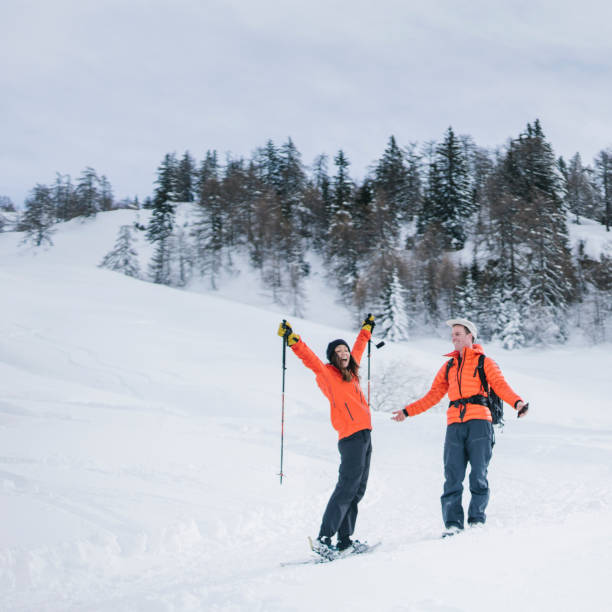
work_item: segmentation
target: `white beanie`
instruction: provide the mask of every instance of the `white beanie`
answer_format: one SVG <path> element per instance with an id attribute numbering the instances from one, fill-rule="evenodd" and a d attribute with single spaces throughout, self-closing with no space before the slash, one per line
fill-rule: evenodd
<path id="1" fill-rule="evenodd" d="M 451 327 L 455 325 L 461 325 L 467 328 L 472 335 L 475 342 L 477 335 L 477 329 L 474 323 L 466 319 L 460 318 L 451 319 L 446 321 L 447 325 Z"/>

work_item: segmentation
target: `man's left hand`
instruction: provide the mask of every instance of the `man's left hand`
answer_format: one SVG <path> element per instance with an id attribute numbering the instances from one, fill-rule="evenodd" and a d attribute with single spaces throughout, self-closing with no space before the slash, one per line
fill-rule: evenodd
<path id="1" fill-rule="evenodd" d="M 523 418 L 527 413 L 529 408 L 529 404 L 521 401 L 519 401 L 516 406 L 517 412 L 517 418 Z"/>

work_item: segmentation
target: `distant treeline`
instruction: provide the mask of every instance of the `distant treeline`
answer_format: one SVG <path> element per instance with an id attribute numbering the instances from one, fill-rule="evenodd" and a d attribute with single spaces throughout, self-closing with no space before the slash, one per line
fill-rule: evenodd
<path id="1" fill-rule="evenodd" d="M 292 139 L 277 147 L 271 140 L 248 159 L 229 158 L 221 162 L 216 151 L 209 151 L 198 164 L 187 151 L 180 159 L 167 153 L 158 169 L 154 197 L 142 204 L 152 212 L 146 235 L 155 248 L 147 276 L 156 283 L 185 286 L 194 275 L 207 277 L 214 289 L 223 270 L 231 270 L 236 253 L 245 253 L 277 302 L 299 316 L 305 302 L 304 279 L 309 275 L 309 253 L 317 253 L 346 303 L 358 314 L 369 310 L 380 316 L 377 332 L 391 339 L 405 339 L 415 330 L 435 329 L 449 315 L 461 315 L 478 321 L 482 339 L 497 338 L 510 348 L 532 344 L 565 341 L 572 325 L 578 327 L 595 342 L 605 339 L 612 316 L 612 254 L 603 252 L 596 260 L 588 257 L 581 245 L 572 252 L 568 235 L 570 223 L 592 222 L 609 232 L 612 221 L 612 149 L 599 152 L 592 166 L 584 165 L 578 153 L 569 160 L 556 159 L 538 120 L 500 149 L 492 152 L 477 146 L 469 136 L 458 137 L 450 127 L 441 142 L 401 147 L 392 136 L 382 155 L 362 181 L 351 179 L 348 160 L 342 149 L 331 161 L 323 154 L 307 169 Z M 59 175 L 54 186 L 37 185 L 26 203 L 20 227 L 40 243 L 46 239 L 36 226 L 44 209 L 47 224 L 116 207 L 108 181 L 87 169 L 75 187 Z M 130 229 L 123 228 L 114 251 L 108 254 L 105 265 L 134 274 Z M 188 225 L 176 223 L 176 203 L 193 202 L 195 213 Z M 121 206 L 139 207 L 139 202 L 123 202 Z"/>

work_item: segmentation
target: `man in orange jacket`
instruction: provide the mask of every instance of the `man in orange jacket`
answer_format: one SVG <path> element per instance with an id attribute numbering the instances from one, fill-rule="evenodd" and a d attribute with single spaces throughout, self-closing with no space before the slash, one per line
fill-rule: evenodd
<path id="1" fill-rule="evenodd" d="M 358 511 L 358 504 L 365 494 L 368 478 L 372 448 L 370 432 L 372 428 L 370 410 L 359 383 L 359 364 L 375 323 L 373 315 L 368 315 L 351 351 L 347 343 L 342 338 L 330 342 L 326 350 L 328 363 L 324 364 L 286 322 L 279 325 L 278 334 L 286 339 L 287 343 L 304 364 L 315 373 L 317 384 L 330 403 L 331 422 L 339 437 L 338 447 L 341 459 L 338 481 L 325 510 L 317 540 L 313 544 L 314 551 L 331 560 L 339 553 L 350 550 L 360 551 L 365 546 L 357 540 L 352 540 Z M 333 545 L 331 539 L 337 533 L 337 545 Z"/>
<path id="2" fill-rule="evenodd" d="M 447 412 L 447 428 L 444 449 L 444 462 L 445 484 L 441 499 L 443 520 L 446 528 L 443 536 L 453 535 L 464 529 L 464 513 L 462 505 L 463 482 L 468 461 L 472 465 L 469 478 L 471 497 L 468 512 L 468 525 L 473 526 L 484 525 L 486 518 L 485 512 L 489 499 L 489 490 L 487 474 L 494 438 L 491 413 L 487 405 L 487 394 L 482 385 L 478 372 L 478 361 L 483 352 L 482 346 L 473 343 L 477 336 L 476 326 L 468 319 L 452 319 L 446 322 L 452 329 L 451 337 L 455 350 L 445 356 L 452 358 L 452 363 L 446 362 L 439 370 L 428 393 L 422 398 L 393 413 L 393 420 L 400 422 L 409 416 L 415 416 L 435 406 L 447 392 L 450 402 Z M 496 363 L 487 356 L 484 360 L 484 370 L 488 384 L 501 399 L 516 408 L 520 419 L 527 413 L 527 405 L 509 386 Z"/>

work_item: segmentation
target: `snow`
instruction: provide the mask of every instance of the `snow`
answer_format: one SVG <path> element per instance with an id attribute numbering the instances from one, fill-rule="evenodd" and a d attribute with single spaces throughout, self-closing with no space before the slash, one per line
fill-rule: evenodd
<path id="1" fill-rule="evenodd" d="M 612 237 L 602 224 L 588 218 L 580 216 L 579 218 L 580 224 L 576 223 L 576 216 L 571 214 L 568 218 L 568 226 L 571 243 L 575 246 L 582 242 L 584 249 L 584 253 L 593 259 L 598 260 L 601 254 L 606 254 L 609 256 L 612 252 Z"/>
<path id="2" fill-rule="evenodd" d="M 255 297 L 256 306 L 211 292 L 180 291 L 136 280 L 96 267 L 113 245 L 120 226 L 134 221 L 135 211 L 115 211 L 85 222 L 73 221 L 58 228 L 52 248 L 40 252 L 19 244 L 21 235 L 0 233 L 0 580 L 0 611 L 196 611 L 381 610 L 386 611 L 611 610 L 610 576 L 612 530 L 612 416 L 609 387 L 612 353 L 610 344 L 507 351 L 498 346 L 486 346 L 514 388 L 532 403 L 529 415 L 518 422 L 508 407 L 506 429 L 498 435 L 490 471 L 491 497 L 486 528 L 442 541 L 439 502 L 443 479 L 441 460 L 445 420 L 442 406 L 398 425 L 380 410 L 373 414 L 373 460 L 369 488 L 361 505 L 356 537 L 384 543 L 376 552 L 326 565 L 281 567 L 279 562 L 308 558 L 306 536 L 315 534 L 337 474 L 336 436 L 329 423 L 328 407 L 311 374 L 287 351 L 284 481 L 279 485 L 281 393 L 281 343 L 275 332 L 284 316 L 320 356 L 330 338 L 353 339 L 358 331 L 319 278 L 311 281 L 308 319 L 297 319 Z M 409 381 L 406 396 L 426 390 L 451 343 L 431 337 L 392 344 L 372 352 L 373 392 L 384 371 L 389 385 Z M 255 294 L 253 279 L 242 280 Z"/>

